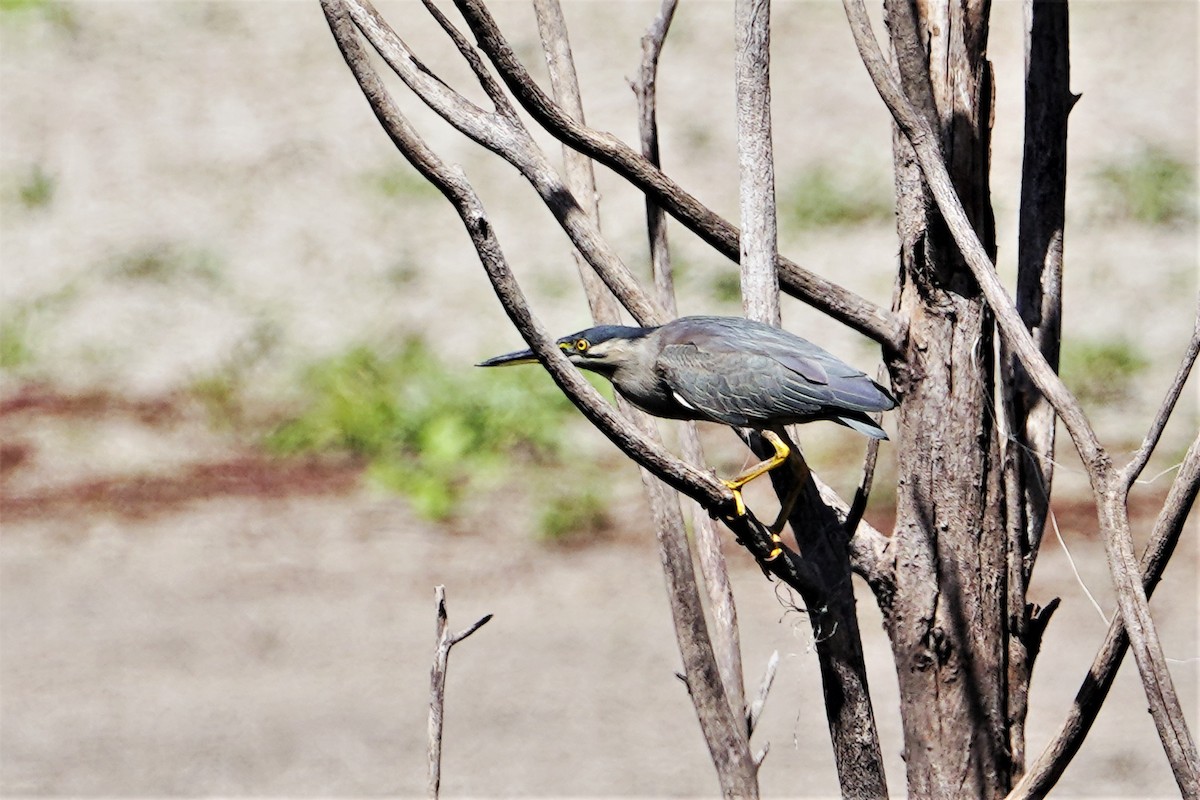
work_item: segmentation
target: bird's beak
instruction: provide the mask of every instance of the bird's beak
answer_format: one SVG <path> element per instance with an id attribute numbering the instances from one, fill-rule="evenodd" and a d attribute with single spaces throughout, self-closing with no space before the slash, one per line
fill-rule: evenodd
<path id="1" fill-rule="evenodd" d="M 532 363 L 536 363 L 537 359 L 532 350 L 527 349 L 493 357 L 479 363 L 475 366 L 484 367 L 490 367 L 507 366 Z"/>

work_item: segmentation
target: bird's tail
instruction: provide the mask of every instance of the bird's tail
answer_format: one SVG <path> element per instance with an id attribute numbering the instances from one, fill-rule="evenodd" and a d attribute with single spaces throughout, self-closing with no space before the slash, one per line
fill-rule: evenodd
<path id="1" fill-rule="evenodd" d="M 865 414 L 859 415 L 841 415 L 834 417 L 834 420 L 839 423 L 871 438 L 886 440 L 889 438 L 885 431 L 873 420 Z"/>

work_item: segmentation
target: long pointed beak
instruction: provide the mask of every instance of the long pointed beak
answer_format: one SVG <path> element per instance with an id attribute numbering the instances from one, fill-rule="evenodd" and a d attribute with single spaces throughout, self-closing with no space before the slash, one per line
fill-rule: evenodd
<path id="1" fill-rule="evenodd" d="M 537 359 L 532 350 L 527 349 L 493 357 L 479 363 L 475 366 L 484 367 L 491 367 L 508 366 L 532 363 L 536 363 Z"/>

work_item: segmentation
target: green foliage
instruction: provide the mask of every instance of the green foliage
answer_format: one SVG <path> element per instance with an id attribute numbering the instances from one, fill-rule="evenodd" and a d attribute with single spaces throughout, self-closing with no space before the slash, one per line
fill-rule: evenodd
<path id="1" fill-rule="evenodd" d="M 73 33 L 77 28 L 74 11 L 68 3 L 51 0 L 0 0 L 0 21 L 10 23 L 39 16 L 43 18 L 66 32 Z"/>
<path id="2" fill-rule="evenodd" d="M 571 491 L 559 494 L 548 502 L 539 520 L 539 531 L 542 538 L 547 541 L 564 542 L 595 537 L 611 526 L 612 522 L 608 512 L 608 503 L 604 493 L 586 487 L 581 491 Z"/>
<path id="3" fill-rule="evenodd" d="M 28 337 L 27 315 L 23 312 L 5 313 L 0 323 L 0 369 L 12 370 L 27 364 L 32 360 L 32 352 L 29 346 Z"/>
<path id="4" fill-rule="evenodd" d="M 1132 395 L 1135 380 L 1150 363 L 1135 343 L 1122 339 L 1096 341 L 1065 342 L 1061 355 L 1060 372 L 1064 381 L 1082 401 L 1106 404 L 1123 402 Z"/>
<path id="5" fill-rule="evenodd" d="M 719 303 L 730 303 L 741 302 L 741 281 L 739 272 L 735 270 L 725 270 L 714 275 L 711 284 L 712 297 Z"/>
<path id="6" fill-rule="evenodd" d="M 1196 212 L 1195 169 L 1159 145 L 1145 144 L 1135 153 L 1121 160 L 1114 160 L 1095 171 L 1093 177 L 1101 191 L 1102 215 L 1108 218 L 1124 219 L 1148 225 L 1166 225 L 1193 220 Z"/>
<path id="7" fill-rule="evenodd" d="M 852 179 L 824 164 L 818 164 L 804 170 L 794 177 L 781 195 L 780 220 L 782 225 L 798 229 L 851 225 L 866 222 L 885 222 L 892 219 L 893 207 L 890 196 L 872 181 L 862 178 Z"/>
<path id="8" fill-rule="evenodd" d="M 17 195 L 22 205 L 26 208 L 32 210 L 46 207 L 52 202 L 57 188 L 57 179 L 43 168 L 41 164 L 36 164 L 30 168 L 17 187 Z"/>
<path id="9" fill-rule="evenodd" d="M 48 0 L 0 0 L 0 12 L 5 13 L 11 13 L 44 8 L 48 4 Z"/>
<path id="10" fill-rule="evenodd" d="M 34 362 L 37 355 L 37 344 L 42 341 L 45 329 L 67 305 L 79 295 L 79 284 L 70 280 L 55 291 L 34 298 L 8 302 L 0 311 L 0 369 L 11 371 L 28 366 Z"/>
<path id="11" fill-rule="evenodd" d="M 504 370 L 447 369 L 421 341 L 413 339 L 389 356 L 363 345 L 313 365 L 302 378 L 308 406 L 303 413 L 279 426 L 267 438 L 268 447 L 279 454 L 338 451 L 359 455 L 369 462 L 368 474 L 375 482 L 405 494 L 418 512 L 434 520 L 453 516 L 470 485 L 496 480 L 510 463 L 554 464 L 558 459 L 564 426 L 573 416 L 573 408 L 542 371 L 535 368 Z"/>

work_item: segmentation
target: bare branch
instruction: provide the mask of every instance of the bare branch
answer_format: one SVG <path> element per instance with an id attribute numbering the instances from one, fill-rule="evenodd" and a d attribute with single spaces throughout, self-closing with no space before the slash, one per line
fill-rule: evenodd
<path id="1" fill-rule="evenodd" d="M 761 717 L 772 686 L 775 678 L 780 658 L 779 651 L 775 650 L 769 659 L 755 699 L 746 711 L 746 722 L 749 735 L 753 734 Z"/>
<path id="2" fill-rule="evenodd" d="M 770 0 L 738 0 L 735 4 L 735 74 L 737 105 L 737 131 L 739 174 L 739 196 L 742 232 L 739 242 L 743 311 L 747 317 L 776 326 L 780 326 L 779 281 L 776 268 L 777 242 L 773 155 L 771 143 L 769 68 L 770 49 L 769 26 Z M 754 720 L 750 720 L 749 731 L 753 732 Z"/>
<path id="3" fill-rule="evenodd" d="M 1069 35 L 1068 3 L 1030 0 L 1026 4 L 1026 110 L 1019 227 L 1016 310 L 1051 369 L 1058 370 L 1061 329 L 1062 287 L 1067 169 L 1067 119 L 1077 97 L 1070 92 Z M 1011 390 L 1010 428 L 1020 449 L 1015 460 L 1021 469 L 1024 509 L 1024 582 L 1029 579 L 1045 524 L 1054 470 L 1055 410 L 1031 383 L 1019 361 L 1006 353 L 1002 366 L 1009 374 L 1001 388 Z"/>
<path id="4" fill-rule="evenodd" d="M 701 508 L 695 507 L 693 515 L 693 532 L 712 619 L 713 647 L 730 706 L 734 709 L 744 708 L 744 682 L 737 614 L 722 546 L 722 538 L 713 521 Z M 643 155 L 657 166 L 659 162 L 659 146 L 656 121 L 656 87 L 657 65 L 676 5 L 676 0 L 665 0 L 651 26 L 642 39 L 642 59 L 637 79 L 632 86 L 638 103 L 640 136 Z M 665 213 L 647 194 L 646 211 L 652 269 L 659 301 L 673 317 L 677 314 L 671 263 L 667 239 Z M 695 423 L 683 422 L 680 439 L 683 458 L 690 463 L 701 464 L 706 462 Z"/>
<path id="5" fill-rule="evenodd" d="M 777 235 L 769 76 L 770 50 L 770 0 L 736 0 L 735 5 L 735 67 L 741 224 L 740 251 L 741 281 L 744 313 L 749 318 L 775 326 L 780 325 L 779 280 L 775 265 L 777 257 Z"/>
<path id="6" fill-rule="evenodd" d="M 891 553 L 891 539 L 860 518 L 848 543 L 851 566 L 854 572 L 868 582 L 882 605 L 886 607 L 894 585 L 894 565 Z M 813 480 L 823 502 L 834 511 L 844 530 L 848 530 L 851 506 L 813 472 Z"/>
<path id="7" fill-rule="evenodd" d="M 740 713 L 741 707 L 731 707 L 708 632 L 677 495 L 643 469 L 643 485 L 649 495 L 660 547 L 660 553 L 674 618 L 677 641 L 684 664 L 685 680 L 725 796 L 729 798 L 758 798 L 757 766 L 749 749 L 749 736 Z"/>
<path id="8" fill-rule="evenodd" d="M 717 581 L 709 583 L 710 597 L 714 586 L 722 580 L 726 593 L 716 593 L 715 602 L 728 601 L 728 608 L 714 607 L 717 637 L 714 645 L 706 624 L 678 494 L 668 490 L 643 468 L 640 472 L 656 526 L 662 564 L 666 577 L 671 611 L 691 697 L 724 791 L 733 796 L 754 796 L 757 792 L 757 771 L 749 749 L 748 734 L 736 725 L 736 712 L 744 706 L 736 622 L 722 556 Z M 582 122 L 583 108 L 562 9 L 556 0 L 533 0 L 556 101 Z M 591 159 L 564 147 L 568 184 L 597 228 L 601 222 Z M 594 319 L 599 323 L 618 323 L 619 308 L 598 280 L 587 281 L 594 276 L 577 253 Z M 623 415 L 638 426 L 657 443 L 659 435 L 655 422 L 618 396 L 618 407 Z M 711 520 L 704 516 L 705 523 L 719 554 L 720 543 Z M 684 454 L 693 463 L 704 463 L 702 453 Z M 674 307 L 673 296 L 663 306 Z"/>
<path id="9" fill-rule="evenodd" d="M 656 97 L 657 65 L 677 4 L 677 0 L 663 0 L 660 10 L 648 31 L 643 36 L 641 42 L 643 55 L 638 78 L 632 85 L 638 103 L 639 121 L 639 133 L 643 157 L 656 168 L 661 167 L 657 128 Z M 648 193 L 645 201 L 652 269 L 658 297 L 671 316 L 677 316 L 672 270 L 667 242 L 666 214 Z"/>
<path id="10" fill-rule="evenodd" d="M 1054 786 L 1081 746 L 1107 696 L 1129 644 L 1123 620 L 1118 616 L 1111 623 L 1103 643 L 1077 693 L 1073 706 L 1051 741 L 1008 796 L 1008 800 L 1025 800 L 1045 797 Z M 1179 540 L 1186 520 L 1200 490 L 1200 436 L 1192 444 L 1170 489 L 1166 500 L 1156 520 L 1149 542 L 1141 560 L 1142 585 L 1148 597 L 1152 595 Z"/>
<path id="11" fill-rule="evenodd" d="M 853 537 L 865 511 L 869 500 L 875 472 L 880 444 L 880 440 L 872 438 L 868 442 L 863 464 L 862 475 L 853 500 L 843 519 L 843 526 L 848 537 Z M 886 370 L 881 364 L 877 371 L 876 381 L 883 382 Z M 882 413 L 872 415 L 877 422 L 882 418 Z"/>
<path id="12" fill-rule="evenodd" d="M 581 122 L 584 118 L 583 105 L 562 10 L 557 0 L 534 0 L 534 6 L 546 60 L 556 101 Z M 599 201 L 592 160 L 565 146 L 563 150 L 564 169 L 566 184 L 595 228 L 600 229 Z M 620 324 L 620 307 L 597 274 L 578 250 L 573 250 L 573 255 L 582 281 L 593 319 L 598 324 Z"/>
<path id="13" fill-rule="evenodd" d="M 1128 465 L 1122 470 L 1120 478 L 1127 490 L 1131 487 L 1143 471 L 1159 440 L 1171 415 L 1200 351 L 1200 303 L 1198 304 L 1197 314 L 1191 339 L 1176 375 L 1142 444 Z"/>
<path id="14" fill-rule="evenodd" d="M 468 637 L 493 618 L 491 614 L 486 615 L 466 629 L 454 634 L 449 633 L 444 585 L 439 585 L 435 588 L 436 610 L 436 646 L 434 660 L 431 671 L 430 710 L 428 725 L 428 795 L 436 800 L 439 794 L 441 773 L 441 757 L 443 733 L 445 685 L 449 654 L 452 647 Z"/>
<path id="15" fill-rule="evenodd" d="M 452 41 L 461 55 L 468 63 L 477 80 L 493 104 L 497 113 L 516 124 L 520 124 L 515 110 L 502 88 L 488 71 L 476 51 L 434 3 L 433 0 L 422 0 L 426 9 Z M 382 25 L 382 18 L 372 9 L 371 11 Z"/>
<path id="16" fill-rule="evenodd" d="M 848 542 L 843 525 L 846 506 L 840 499 L 841 512 L 833 506 L 836 495 L 821 493 L 816 476 L 808 469 L 789 519 L 802 559 L 816 569 L 819 584 L 799 587 L 810 617 L 839 782 L 844 797 L 887 797 L 886 777 L 868 684 L 851 573 L 854 547 L 865 548 L 869 532 L 862 526 L 859 534 Z M 888 601 L 885 561 L 869 550 L 868 554 L 878 578 L 872 587 L 884 608 Z M 769 473 L 777 494 L 789 492 L 797 478 L 777 470 Z"/>
<path id="17" fill-rule="evenodd" d="M 1048 364 L 1021 321 L 959 199 L 944 162 L 936 135 L 894 82 L 872 30 L 862 0 L 843 0 L 853 35 L 866 68 L 901 132 L 909 141 L 938 208 L 994 316 L 1006 345 L 1014 351 L 1032 380 L 1063 421 L 1091 479 L 1111 573 L 1151 711 L 1178 784 L 1184 793 L 1200 794 L 1200 759 L 1186 722 L 1137 573 L 1125 503 L 1127 499 L 1112 468 L 1111 459 L 1100 444 L 1079 403 Z"/>
<path id="18" fill-rule="evenodd" d="M 572 120 L 537 86 L 522 65 L 481 0 L 455 0 L 478 42 L 520 104 L 553 136 L 609 167 L 654 198 L 669 213 L 729 259 L 739 259 L 739 236 L 736 228 L 697 201 L 645 159 L 611 134 L 595 131 Z M 899 352 L 904 336 L 904 323 L 897 315 L 781 257 L 777 261 L 782 286 L 789 293 L 878 342 L 892 353 Z"/>
<path id="19" fill-rule="evenodd" d="M 848 553 L 842 543 L 845 537 L 839 525 L 827 523 L 834 516 L 830 509 L 808 507 L 809 512 L 790 517 L 801 553 L 818 565 L 824 584 L 815 592 L 802 592 L 810 609 L 836 766 L 843 795 L 880 797 L 887 794 L 878 737 L 865 678 L 866 672 L 854 608 Z M 777 241 L 769 78 L 770 0 L 737 0 L 735 7 L 737 117 L 741 216 L 740 260 L 744 310 L 748 317 L 776 326 L 780 323 Z M 772 472 L 772 483 L 782 502 L 800 493 L 819 503 L 808 474 L 793 474 L 790 469 Z"/>

